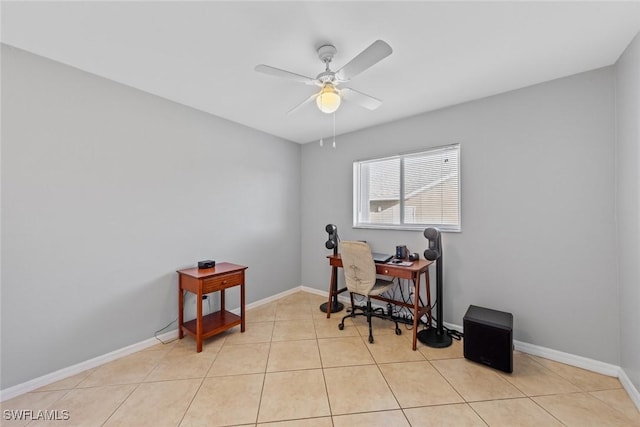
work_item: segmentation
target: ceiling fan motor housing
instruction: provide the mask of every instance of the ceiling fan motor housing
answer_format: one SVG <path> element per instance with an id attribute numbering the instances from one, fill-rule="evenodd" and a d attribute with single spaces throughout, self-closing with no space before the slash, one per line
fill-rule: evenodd
<path id="1" fill-rule="evenodd" d="M 335 79 L 335 73 L 332 71 L 326 71 L 319 74 L 316 79 L 324 85 L 324 84 L 329 83 L 334 83 Z"/>
<path id="2" fill-rule="evenodd" d="M 320 59 L 321 60 L 326 63 L 331 61 L 336 53 L 337 53 L 337 49 L 333 45 L 327 44 L 328 45 L 323 45 L 318 48 L 317 51 L 318 55 Z"/>

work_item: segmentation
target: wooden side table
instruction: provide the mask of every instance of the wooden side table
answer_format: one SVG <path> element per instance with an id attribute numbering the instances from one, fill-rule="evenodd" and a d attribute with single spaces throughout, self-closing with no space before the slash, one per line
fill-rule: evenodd
<path id="1" fill-rule="evenodd" d="M 245 332 L 245 270 L 249 267 L 224 262 L 217 264 L 214 268 L 204 269 L 193 268 L 178 270 L 178 320 L 179 338 L 182 339 L 186 333 L 196 339 L 197 352 L 201 352 L 203 340 L 235 326 L 241 325 L 241 332 Z M 240 285 L 240 316 L 225 310 L 225 289 Z M 205 316 L 202 315 L 202 295 L 220 291 L 220 310 Z M 196 294 L 196 318 L 184 323 L 184 290 Z"/>

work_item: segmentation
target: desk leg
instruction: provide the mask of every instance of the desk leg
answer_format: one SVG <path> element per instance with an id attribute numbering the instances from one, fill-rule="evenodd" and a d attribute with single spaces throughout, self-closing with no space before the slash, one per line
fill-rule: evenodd
<path id="1" fill-rule="evenodd" d="M 183 324 L 184 314 L 184 292 L 182 286 L 182 275 L 179 275 L 178 294 L 178 321 L 179 339 L 181 339 L 185 336 L 182 328 Z"/>
<path id="2" fill-rule="evenodd" d="M 241 332 L 245 332 L 245 290 L 244 279 L 240 287 L 241 299 Z"/>
<path id="3" fill-rule="evenodd" d="M 325 311 L 327 314 L 327 318 L 330 318 L 330 314 L 333 312 L 340 312 L 343 308 L 343 304 L 337 301 L 337 267 L 332 267 L 331 279 L 330 283 L 329 292 L 329 298 L 327 303 L 323 303 L 320 307 L 321 311 Z"/>
<path id="4" fill-rule="evenodd" d="M 225 299 L 225 289 L 222 289 L 220 292 L 220 303 L 221 307 L 220 309 L 223 314 L 226 309 Z"/>
<path id="5" fill-rule="evenodd" d="M 331 310 L 333 303 L 333 299 L 337 297 L 338 296 L 334 294 L 337 292 L 337 269 L 336 267 L 332 268 L 330 287 L 329 299 L 328 301 L 326 310 L 327 314 L 327 318 L 330 318 Z"/>
<path id="6" fill-rule="evenodd" d="M 202 352 L 203 338 L 203 324 L 202 301 L 202 288 L 200 285 L 197 293 L 196 306 L 196 339 L 197 353 Z"/>

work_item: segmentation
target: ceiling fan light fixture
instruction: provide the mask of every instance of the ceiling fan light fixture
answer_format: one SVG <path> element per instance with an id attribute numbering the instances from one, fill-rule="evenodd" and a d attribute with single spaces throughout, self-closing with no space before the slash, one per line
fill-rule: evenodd
<path id="1" fill-rule="evenodd" d="M 341 102 L 341 98 L 339 93 L 332 83 L 326 83 L 316 98 L 316 103 L 320 111 L 324 113 L 329 114 L 334 113 L 340 106 Z"/>
<path id="2" fill-rule="evenodd" d="M 318 57 L 325 65 L 325 70 L 314 78 L 262 64 L 256 66 L 255 71 L 274 76 L 289 79 L 297 82 L 320 87 L 320 92 L 312 94 L 288 112 L 290 114 L 311 103 L 315 100 L 320 111 L 326 114 L 335 113 L 341 105 L 342 97 L 347 101 L 355 103 L 370 110 L 374 110 L 381 105 L 381 101 L 368 95 L 350 88 L 336 89 L 337 85 L 351 81 L 356 76 L 365 71 L 392 53 L 392 49 L 385 41 L 377 40 L 362 51 L 340 69 L 334 72 L 329 68 L 337 49 L 332 44 L 321 45 L 317 50 Z"/>

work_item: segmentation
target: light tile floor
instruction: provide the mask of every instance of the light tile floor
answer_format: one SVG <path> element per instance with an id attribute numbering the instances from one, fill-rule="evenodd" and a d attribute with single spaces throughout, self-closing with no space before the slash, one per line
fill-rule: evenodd
<path id="1" fill-rule="evenodd" d="M 465 360 L 460 340 L 446 349 L 433 349 L 420 344 L 417 351 L 411 351 L 411 331 L 405 328 L 400 336 L 395 335 L 393 323 L 374 319 L 374 343 L 369 345 L 366 319 L 348 320 L 343 331 L 336 327 L 345 312 L 333 314 L 330 320 L 318 309 L 324 298 L 309 293 L 299 292 L 247 312 L 247 326 L 245 334 L 236 328 L 206 341 L 202 353 L 196 353 L 194 340 L 189 338 L 155 346 L 2 403 L 2 410 L 49 410 L 68 411 L 69 420 L 21 422 L 2 418 L 1 426 L 237 426 L 326 427 L 391 426 L 640 426 L 640 414 L 617 379 L 518 352 L 514 353 L 514 373 L 508 374 Z"/>

